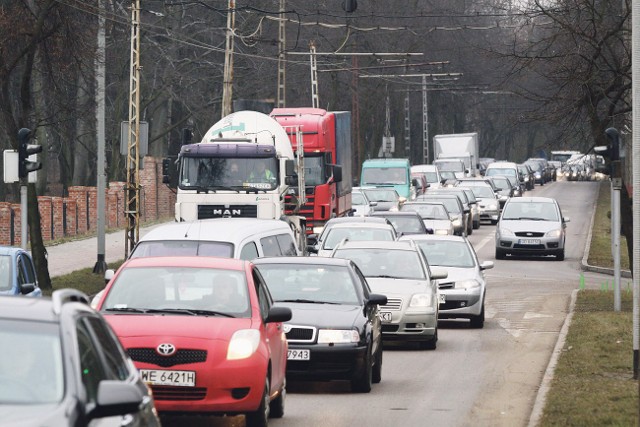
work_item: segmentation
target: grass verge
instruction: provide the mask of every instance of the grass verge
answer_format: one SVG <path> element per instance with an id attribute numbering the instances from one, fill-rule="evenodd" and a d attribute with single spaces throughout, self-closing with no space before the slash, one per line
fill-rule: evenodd
<path id="1" fill-rule="evenodd" d="M 51 295 L 52 291 L 65 288 L 72 288 L 80 290 L 90 296 L 94 295 L 104 288 L 104 274 L 97 274 L 93 273 L 93 268 L 85 268 L 87 269 L 78 270 L 66 275 L 59 276 L 51 278 L 52 286 L 52 290 L 43 290 L 44 295 Z M 110 263 L 109 268 L 115 270 L 125 261 L 118 261 L 120 262 Z"/>

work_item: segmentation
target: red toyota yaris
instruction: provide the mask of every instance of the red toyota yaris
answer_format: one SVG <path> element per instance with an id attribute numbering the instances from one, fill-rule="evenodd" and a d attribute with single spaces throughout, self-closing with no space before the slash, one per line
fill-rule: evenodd
<path id="1" fill-rule="evenodd" d="M 275 306 L 264 281 L 251 262 L 236 259 L 201 257 L 155 257 L 130 259 L 123 264 L 109 283 L 97 307 L 113 328 L 147 383 L 151 385 L 157 409 L 162 413 L 246 414 L 247 426 L 266 426 L 269 417 L 283 417 L 284 410 L 287 343 L 281 323 L 291 319 L 291 309 Z"/>

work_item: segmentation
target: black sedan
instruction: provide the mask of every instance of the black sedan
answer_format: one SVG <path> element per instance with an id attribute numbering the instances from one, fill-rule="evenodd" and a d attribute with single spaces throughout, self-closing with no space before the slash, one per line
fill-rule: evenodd
<path id="1" fill-rule="evenodd" d="M 362 273 L 352 261 L 344 259 L 317 257 L 274 257 L 255 259 L 254 263 L 265 280 L 276 304 L 291 308 L 293 316 L 284 326 L 289 346 L 286 373 L 288 379 L 317 380 L 350 380 L 352 391 L 368 393 L 372 385 L 381 381 L 382 359 L 382 337 L 378 306 L 388 303 L 386 296 L 372 293 Z"/>

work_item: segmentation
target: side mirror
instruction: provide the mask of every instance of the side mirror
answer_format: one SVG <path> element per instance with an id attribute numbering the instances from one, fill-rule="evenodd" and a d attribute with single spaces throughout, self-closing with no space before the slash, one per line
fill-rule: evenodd
<path id="1" fill-rule="evenodd" d="M 400 196 L 398 200 L 400 205 L 404 204 L 407 200 L 405 197 L 401 196 Z"/>
<path id="2" fill-rule="evenodd" d="M 448 271 L 445 269 L 437 267 L 432 267 L 431 270 L 431 279 L 433 280 L 437 280 L 446 279 L 448 276 Z"/>
<path id="3" fill-rule="evenodd" d="M 292 316 L 292 312 L 290 308 L 286 307 L 271 307 L 265 321 L 267 323 L 285 322 L 291 320 Z"/>
<path id="4" fill-rule="evenodd" d="M 307 245 L 307 247 L 306 248 L 308 253 L 318 254 L 318 249 L 317 245 Z"/>
<path id="5" fill-rule="evenodd" d="M 379 204 L 378 203 L 377 201 L 370 201 L 369 204 L 369 206 L 374 207 L 375 207 Z"/>
<path id="6" fill-rule="evenodd" d="M 336 183 L 342 182 L 343 178 L 342 173 L 342 167 L 339 165 L 333 165 L 333 178 Z"/>
<path id="7" fill-rule="evenodd" d="M 482 261 L 479 266 L 481 270 L 483 270 L 492 269 L 494 266 L 494 262 L 492 261 Z"/>
<path id="8" fill-rule="evenodd" d="M 563 217 L 563 222 L 567 223 L 570 222 L 570 218 L 568 217 Z"/>
<path id="9" fill-rule="evenodd" d="M 414 178 L 411 181 L 412 186 L 417 187 L 419 186 L 418 180 Z"/>
<path id="10" fill-rule="evenodd" d="M 112 380 L 101 380 L 98 386 L 96 407 L 89 414 L 90 419 L 107 417 L 130 414 L 139 412 L 143 399 L 142 392 L 133 384 L 122 381 Z"/>
<path id="11" fill-rule="evenodd" d="M 19 288 L 20 294 L 24 295 L 28 294 L 32 292 L 36 289 L 36 287 L 35 283 L 24 283 L 26 284 L 19 285 Z"/>
<path id="12" fill-rule="evenodd" d="M 285 185 L 291 186 L 295 186 L 298 185 L 298 177 L 296 176 L 285 176 Z"/>
<path id="13" fill-rule="evenodd" d="M 387 297 L 386 295 L 376 294 L 373 293 L 369 295 L 369 299 L 367 302 L 368 305 L 386 305 L 388 301 Z"/>
<path id="14" fill-rule="evenodd" d="M 114 275 L 114 271 L 113 269 L 109 269 L 105 271 L 104 277 L 105 285 L 107 285 Z"/>
<path id="15" fill-rule="evenodd" d="M 295 176 L 296 174 L 296 170 L 295 172 L 296 166 L 295 161 L 291 159 L 287 159 L 286 161 L 285 159 L 285 175 L 288 176 Z"/>

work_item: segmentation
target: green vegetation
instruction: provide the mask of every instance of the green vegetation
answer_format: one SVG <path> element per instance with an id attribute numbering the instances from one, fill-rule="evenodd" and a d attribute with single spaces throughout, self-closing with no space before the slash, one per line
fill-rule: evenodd
<path id="1" fill-rule="evenodd" d="M 611 209 L 611 194 L 609 181 L 601 181 L 600 188 L 592 232 L 592 237 L 587 264 L 609 268 L 613 268 L 613 260 L 611 252 L 611 221 L 610 217 Z M 620 262 L 622 270 L 630 270 L 630 265 L 625 237 L 621 234 L 620 253 Z"/>
<path id="2" fill-rule="evenodd" d="M 540 426 L 627 426 L 638 425 L 638 383 L 633 377 L 632 307 L 633 303 L 632 292 L 623 285 L 621 312 L 613 312 L 613 290 L 579 290 L 577 298 L 573 319 L 554 374 Z M 588 262 L 592 265 L 612 268 L 613 264 L 610 239 L 610 187 L 608 182 L 602 182 L 597 204 Z M 621 265 L 624 270 L 629 268 L 625 240 L 621 245 Z"/>
<path id="3" fill-rule="evenodd" d="M 81 270 L 75 271 L 69 274 L 51 278 L 53 290 L 68 288 L 72 288 L 77 289 L 91 296 L 94 295 L 104 288 L 104 274 L 93 274 L 93 268 L 87 268 Z M 125 261 L 120 261 L 115 263 L 111 263 L 108 267 L 111 269 L 115 270 Z M 48 289 L 47 291 L 43 291 L 45 295 L 50 295 L 52 291 Z"/>

